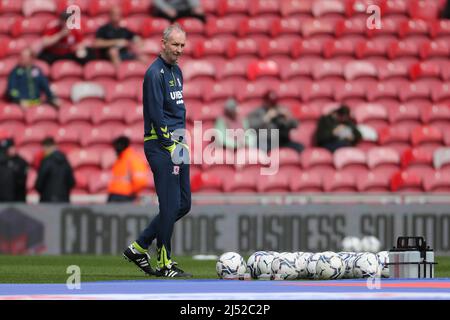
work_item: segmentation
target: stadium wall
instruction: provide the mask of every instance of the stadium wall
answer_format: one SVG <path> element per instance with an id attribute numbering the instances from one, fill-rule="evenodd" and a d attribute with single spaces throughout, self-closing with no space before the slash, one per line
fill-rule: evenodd
<path id="1" fill-rule="evenodd" d="M 295 251 L 306 251 L 317 252 L 329 250 L 339 251 L 342 238 L 347 235 L 362 236 L 373 235 L 379 238 L 382 244 L 382 249 L 390 249 L 395 243 L 397 236 L 406 235 L 424 236 L 430 246 L 440 255 L 450 255 L 450 207 L 446 204 L 345 204 L 239 205 L 194 205 L 190 214 L 178 222 L 175 228 L 173 250 L 176 255 L 209 254 L 219 254 L 225 251 L 236 251 L 242 253 L 248 253 L 258 250 Z M 119 254 L 140 232 L 157 212 L 157 205 L 35 205 L 1 204 L 0 209 L 0 254 Z"/>

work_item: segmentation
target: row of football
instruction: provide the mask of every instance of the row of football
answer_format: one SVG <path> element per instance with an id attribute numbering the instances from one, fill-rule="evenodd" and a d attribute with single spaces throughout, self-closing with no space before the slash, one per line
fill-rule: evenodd
<path id="1" fill-rule="evenodd" d="M 389 277 L 389 256 L 388 251 L 381 251 L 377 253 L 367 252 L 339 252 L 337 253 L 330 251 L 316 253 L 306 252 L 286 252 L 280 253 L 272 251 L 257 251 L 251 255 L 246 262 L 242 256 L 235 252 L 227 252 L 221 255 L 216 264 L 216 270 L 219 278 L 226 279 L 244 278 L 247 273 L 254 279 L 288 280 L 303 279 L 314 279 L 327 280 L 378 277 Z"/>

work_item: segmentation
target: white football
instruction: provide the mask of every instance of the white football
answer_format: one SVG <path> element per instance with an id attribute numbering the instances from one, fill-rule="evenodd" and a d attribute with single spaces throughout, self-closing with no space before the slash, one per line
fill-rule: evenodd
<path id="1" fill-rule="evenodd" d="M 345 271 L 342 277 L 343 278 L 348 279 L 353 278 L 353 264 L 355 259 L 357 255 L 355 252 L 340 252 L 338 253 L 342 260 L 343 260 L 345 268 Z"/>
<path id="2" fill-rule="evenodd" d="M 346 236 L 348 237 L 344 237 L 341 243 L 342 249 L 343 251 L 348 252 L 360 252 L 361 250 L 361 242 L 359 238 L 354 236 Z"/>
<path id="3" fill-rule="evenodd" d="M 353 277 L 357 278 L 380 277 L 381 273 L 380 272 L 380 266 L 378 258 L 376 254 L 368 252 L 364 252 L 357 255 L 354 261 L 353 266 Z"/>
<path id="4" fill-rule="evenodd" d="M 226 252 L 220 256 L 216 264 L 216 271 L 219 277 L 222 278 L 234 277 L 245 274 L 247 268 L 246 263 L 241 255 L 235 252 Z"/>
<path id="5" fill-rule="evenodd" d="M 275 257 L 273 255 L 269 254 L 265 255 L 263 255 L 259 258 L 257 263 L 258 273 L 258 277 L 270 276 L 272 271 L 272 263 Z"/>
<path id="6" fill-rule="evenodd" d="M 381 272 L 381 276 L 384 278 L 389 278 L 389 267 L 387 263 L 389 263 L 389 252 L 387 251 L 381 251 L 377 253 L 377 255 L 380 265 Z"/>
<path id="7" fill-rule="evenodd" d="M 278 256 L 273 259 L 271 267 L 272 273 L 273 276 L 277 276 L 284 280 L 292 280 L 298 278 L 298 273 L 296 267 L 296 261 L 297 255 L 293 253 L 288 253 L 284 252 Z"/>
<path id="8" fill-rule="evenodd" d="M 321 253 L 315 253 L 309 257 L 307 267 L 307 278 L 314 278 L 316 274 L 316 265 L 318 260 L 320 259 Z"/>
<path id="9" fill-rule="evenodd" d="M 333 252 L 327 251 L 322 253 L 319 259 L 316 264 L 316 274 L 315 278 L 320 279 L 338 279 L 342 278 L 345 272 L 345 265 L 343 261 L 339 255 Z"/>
<path id="10" fill-rule="evenodd" d="M 304 252 L 301 254 L 297 254 L 296 262 L 295 266 L 298 273 L 298 278 L 304 279 L 302 278 L 307 278 L 308 274 L 307 268 L 309 259 L 312 254 L 313 253 L 308 252 Z"/>
<path id="11" fill-rule="evenodd" d="M 261 256 L 266 255 L 268 255 L 269 254 L 265 251 L 259 251 L 255 252 L 248 258 L 247 263 L 247 268 L 252 278 L 257 279 L 260 274 L 260 271 L 258 267 L 258 262 Z"/>
<path id="12" fill-rule="evenodd" d="M 376 253 L 380 251 L 381 245 L 379 239 L 373 236 L 364 236 L 361 240 L 361 250 L 364 252 L 369 252 Z"/>

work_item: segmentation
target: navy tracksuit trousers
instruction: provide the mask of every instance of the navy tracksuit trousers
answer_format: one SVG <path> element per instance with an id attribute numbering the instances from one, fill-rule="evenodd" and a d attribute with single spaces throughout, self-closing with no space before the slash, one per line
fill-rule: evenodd
<path id="1" fill-rule="evenodd" d="M 169 260 L 171 251 L 171 239 L 175 222 L 181 218 L 189 212 L 191 207 L 191 194 L 190 183 L 189 164 L 183 164 L 177 165 L 173 163 L 169 152 L 163 149 L 157 139 L 144 142 L 145 155 L 153 173 L 155 186 L 159 204 L 159 213 L 151 222 L 147 228 L 141 233 L 137 241 L 140 246 L 145 249 L 149 247 L 154 239 L 157 238 L 157 247 L 161 248 L 164 244 Z"/>

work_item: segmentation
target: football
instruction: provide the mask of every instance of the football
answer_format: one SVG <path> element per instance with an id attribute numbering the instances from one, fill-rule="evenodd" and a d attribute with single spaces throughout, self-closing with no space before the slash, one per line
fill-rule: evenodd
<path id="1" fill-rule="evenodd" d="M 273 259 L 271 267 L 273 277 L 278 277 L 284 280 L 292 280 L 298 278 L 298 272 L 296 268 L 296 262 L 297 254 L 284 252 L 278 256 Z"/>
<path id="2" fill-rule="evenodd" d="M 304 252 L 302 253 L 297 253 L 296 261 L 295 266 L 298 274 L 298 278 L 305 278 L 309 275 L 308 274 L 307 268 L 309 257 L 313 254 L 309 252 Z"/>
<path id="3" fill-rule="evenodd" d="M 272 268 L 271 270 L 272 265 L 272 261 L 273 261 L 275 257 L 270 254 L 266 254 L 268 255 L 263 255 L 259 258 L 257 263 L 258 273 L 258 278 L 262 277 L 262 278 L 270 276 L 271 274 Z"/>
<path id="4" fill-rule="evenodd" d="M 377 253 L 377 255 L 380 265 L 381 273 L 381 277 L 385 278 L 389 278 L 389 267 L 387 263 L 389 263 L 389 252 L 387 251 L 381 251 Z"/>
<path id="5" fill-rule="evenodd" d="M 380 252 L 381 244 L 379 240 L 379 239 L 373 236 L 364 236 L 361 240 L 361 251 L 366 252 L 368 252 L 377 253 L 379 250 Z"/>
<path id="6" fill-rule="evenodd" d="M 216 264 L 216 269 L 217 275 L 221 278 L 230 278 L 239 276 L 245 274 L 247 267 L 245 262 L 242 256 L 235 252 L 226 252 L 220 256 Z"/>
<path id="7" fill-rule="evenodd" d="M 355 278 L 380 277 L 380 264 L 377 255 L 373 253 L 365 252 L 357 255 L 354 261 L 353 266 L 353 274 Z"/>
<path id="8" fill-rule="evenodd" d="M 314 278 L 316 274 L 316 265 L 318 260 L 320 259 L 321 253 L 314 253 L 309 257 L 307 267 L 307 273 L 306 277 L 309 278 Z"/>
<path id="9" fill-rule="evenodd" d="M 360 239 L 354 236 L 346 236 L 348 237 L 344 237 L 341 243 L 342 249 L 344 251 L 356 252 L 360 252 L 361 250 L 361 243 Z"/>
<path id="10" fill-rule="evenodd" d="M 344 278 L 348 279 L 353 278 L 353 265 L 357 254 L 353 252 L 340 252 L 338 253 L 342 260 L 343 260 L 345 268 L 345 271 L 342 278 Z"/>
<path id="11" fill-rule="evenodd" d="M 316 264 L 316 274 L 315 278 L 320 279 L 326 279 L 326 280 L 330 279 L 332 280 L 342 278 L 345 272 L 345 265 L 341 257 L 337 254 L 331 251 L 327 251 L 322 253 L 319 259 Z"/>
<path id="12" fill-rule="evenodd" d="M 247 263 L 247 267 L 248 271 L 253 279 L 257 279 L 260 274 L 260 270 L 258 267 L 258 262 L 261 256 L 266 255 L 268 255 L 269 254 L 265 251 L 258 251 L 256 252 L 255 252 L 248 258 Z"/>

